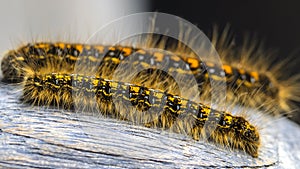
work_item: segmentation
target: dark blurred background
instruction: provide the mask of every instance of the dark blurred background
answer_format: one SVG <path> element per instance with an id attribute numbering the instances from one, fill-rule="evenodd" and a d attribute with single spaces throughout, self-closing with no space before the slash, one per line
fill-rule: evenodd
<path id="1" fill-rule="evenodd" d="M 232 30 L 237 37 L 244 35 L 244 33 L 256 33 L 260 38 L 264 39 L 267 47 L 271 48 L 278 49 L 282 57 L 283 57 L 295 51 L 300 49 L 300 1 L 280 1 L 276 0 L 252 1 L 224 1 L 220 0 L 216 1 L 175 0 L 170 1 L 152 0 L 152 11 L 163 12 L 179 16 L 199 26 L 205 33 L 210 30 L 213 24 L 221 25 L 219 27 L 224 27 L 228 22 L 231 26 Z"/>
<path id="2" fill-rule="evenodd" d="M 289 0 L 283 1 L 276 0 L 250 1 L 240 1 L 236 0 L 232 1 L 217 0 L 213 1 L 179 0 L 166 1 L 158 0 L 151 0 L 151 11 L 163 12 L 179 16 L 198 26 L 205 33 L 209 33 L 211 30 L 213 25 L 217 24 L 222 30 L 227 24 L 231 24 L 231 30 L 236 37 L 237 43 L 242 40 L 245 33 L 249 33 L 257 35 L 258 39 L 263 39 L 266 49 L 271 49 L 276 51 L 278 56 L 282 59 L 293 54 L 299 63 L 300 52 L 300 1 L 293 1 Z M 300 125 L 300 112 L 298 112 L 293 114 L 292 120 L 298 122 Z M 296 66 L 293 70 L 294 73 L 300 73 L 299 69 Z"/>

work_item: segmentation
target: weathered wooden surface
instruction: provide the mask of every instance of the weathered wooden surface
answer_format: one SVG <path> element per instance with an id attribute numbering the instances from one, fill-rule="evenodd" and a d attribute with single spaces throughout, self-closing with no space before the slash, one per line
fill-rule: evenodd
<path id="1" fill-rule="evenodd" d="M 300 147 L 299 143 L 300 137 L 300 130 L 297 125 L 284 119 L 270 123 L 269 127 L 263 129 L 262 138 L 263 144 L 259 158 L 255 159 L 247 155 L 240 152 L 231 152 L 211 144 L 203 142 L 197 142 L 186 136 L 130 124 L 125 122 L 94 115 L 93 116 L 82 113 L 75 113 L 59 110 L 34 107 L 22 104 L 18 99 L 21 93 L 17 91 L 16 86 L 10 86 L 0 83 L 0 166 L 4 168 L 26 168 L 30 167 L 55 168 L 162 168 L 172 168 L 176 167 L 180 168 L 219 167 L 234 167 L 238 168 L 249 167 L 291 168 L 297 165 L 300 166 Z"/>

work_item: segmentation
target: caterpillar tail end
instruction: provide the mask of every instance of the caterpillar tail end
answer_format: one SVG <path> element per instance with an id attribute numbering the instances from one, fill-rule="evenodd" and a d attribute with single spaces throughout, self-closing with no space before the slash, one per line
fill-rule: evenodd
<path id="1" fill-rule="evenodd" d="M 16 56 L 14 52 L 15 51 L 9 51 L 2 57 L 1 64 L 1 69 L 3 77 L 2 80 L 3 82 L 14 83 L 18 83 L 23 81 L 23 75 L 20 70 L 21 69 L 16 66 L 11 66 L 14 65 L 18 65 Z"/>
<path id="2" fill-rule="evenodd" d="M 300 102 L 300 87 L 299 89 L 300 83 L 300 75 L 296 75 L 289 78 L 283 82 L 279 86 L 278 98 L 279 102 L 279 106 L 282 110 L 284 112 L 289 115 L 292 113 L 290 112 L 299 111 L 299 106 L 296 104 Z"/>

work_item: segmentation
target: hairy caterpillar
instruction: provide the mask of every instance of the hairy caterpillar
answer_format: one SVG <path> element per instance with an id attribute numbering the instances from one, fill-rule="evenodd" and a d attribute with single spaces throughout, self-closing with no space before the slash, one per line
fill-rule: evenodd
<path id="1" fill-rule="evenodd" d="M 209 86 L 209 82 L 210 78 L 215 80 L 226 81 L 227 86 L 235 95 L 239 95 L 239 93 L 246 93 L 259 91 L 260 95 L 257 102 L 260 103 L 266 100 L 274 99 L 276 102 L 272 106 L 277 103 L 276 107 L 286 111 L 290 111 L 290 107 L 288 103 L 293 97 L 286 97 L 286 90 L 280 86 L 271 73 L 262 73 L 254 71 L 248 71 L 242 67 L 235 67 L 228 64 L 223 64 L 221 69 L 212 62 L 208 61 L 204 62 L 199 60 L 193 56 L 193 53 L 184 54 L 170 55 L 158 52 L 149 52 L 140 48 L 138 48 L 127 46 L 112 46 L 90 45 L 63 43 L 45 43 L 41 43 L 27 44 L 14 51 L 10 51 L 3 59 L 2 70 L 4 75 L 4 79 L 11 81 L 22 81 L 23 76 L 22 68 L 24 64 L 39 70 L 49 62 L 56 62 L 65 63 L 64 68 L 66 65 L 71 73 L 74 68 L 74 64 L 80 62 L 94 66 L 100 63 L 99 68 L 96 73 L 106 77 L 109 76 L 106 72 L 112 73 L 114 69 L 118 66 L 120 62 L 125 62 L 128 56 L 135 55 L 143 55 L 145 56 L 137 62 L 131 62 L 145 68 L 165 64 L 168 66 L 173 68 L 168 71 L 173 71 L 178 74 L 191 74 L 195 76 L 200 90 L 205 89 Z M 110 71 L 103 71 L 103 64 L 110 64 Z M 186 62 L 187 66 L 183 67 L 178 67 L 180 60 Z M 13 62 L 14 66 L 12 67 L 5 63 Z M 247 103 L 246 105 L 250 105 L 248 99 L 246 99 Z M 253 101 L 255 107 L 257 101 Z M 99 56 L 105 56 L 102 58 Z M 210 72 L 210 76 L 207 73 Z M 47 54 L 48 58 L 45 57 Z"/>
<path id="2" fill-rule="evenodd" d="M 202 104 L 199 104 L 177 96 L 157 90 L 126 83 L 103 79 L 98 77 L 91 77 L 74 74 L 59 74 L 53 73 L 51 74 L 28 76 L 25 85 L 25 89 L 24 100 L 32 102 L 37 102 L 48 105 L 53 102 L 57 105 L 61 105 L 68 108 L 75 106 L 83 109 L 99 107 L 99 110 L 105 115 L 117 117 L 123 119 L 137 118 L 139 112 L 151 110 L 155 112 L 160 111 L 162 103 L 165 103 L 161 114 L 158 116 L 150 117 L 151 113 L 143 115 L 143 119 L 149 119 L 146 121 L 152 121 L 144 125 L 151 127 L 156 126 L 164 128 L 172 128 L 173 125 L 177 127 L 176 130 L 184 130 L 187 134 L 191 135 L 196 139 L 209 137 L 201 130 L 206 123 L 217 123 L 217 129 L 212 129 L 212 133 L 208 139 L 222 145 L 243 150 L 254 157 L 258 157 L 258 150 L 260 143 L 259 134 L 255 127 L 242 117 L 232 115 L 226 112 L 220 112 Z M 127 111 L 126 106 L 122 106 L 123 103 L 132 104 L 137 110 Z M 96 106 L 92 101 L 90 100 L 96 100 Z M 72 91 L 75 92 L 72 96 Z M 77 99 L 77 102 L 72 101 Z M 49 96 L 49 98 L 44 97 Z"/>
<path id="3" fill-rule="evenodd" d="M 16 81 L 22 81 L 24 85 L 23 98 L 25 102 L 34 103 L 40 105 L 52 105 L 69 109 L 74 107 L 85 110 L 91 109 L 98 110 L 104 114 L 128 120 L 141 122 L 148 127 L 159 127 L 166 128 L 192 135 L 194 139 L 204 138 L 222 145 L 243 150 L 254 157 L 258 157 L 258 150 L 260 143 L 259 135 L 257 129 L 242 117 L 234 116 L 229 113 L 212 109 L 204 104 L 194 102 L 179 96 L 174 95 L 176 88 L 169 83 L 161 85 L 161 87 L 157 87 L 157 84 L 161 83 L 161 79 L 158 78 L 148 84 L 149 72 L 140 74 L 138 76 L 147 76 L 146 82 L 141 83 L 141 79 L 134 80 L 132 84 L 119 81 L 111 80 L 111 76 L 104 73 L 111 73 L 120 61 L 120 57 L 129 56 L 132 52 L 134 48 L 116 46 L 106 47 L 108 51 L 100 65 L 97 66 L 96 74 L 84 72 L 84 75 L 72 74 L 74 70 L 74 64 L 78 59 L 82 59 L 83 63 L 97 63 L 97 56 L 101 55 L 94 49 L 100 49 L 104 50 L 105 46 L 84 46 L 79 44 L 51 43 L 37 43 L 38 47 L 30 45 L 21 49 L 22 52 L 10 51 L 2 61 L 2 68 L 5 80 Z M 140 54 L 144 54 L 145 58 L 149 58 L 153 55 L 157 62 L 157 55 L 161 59 L 166 58 L 171 58 L 176 61 L 173 56 L 163 55 L 163 53 L 146 54 L 147 49 L 135 50 Z M 112 98 L 116 96 L 125 100 L 127 104 L 135 105 L 133 110 L 122 106 L 124 103 L 112 102 Z M 215 130 L 209 127 L 210 135 L 202 131 L 204 124 L 216 126 Z M 153 108 L 155 113 L 151 116 L 145 112 L 149 107 Z M 191 67 L 200 63 L 191 58 Z M 151 75 L 158 75 L 157 70 L 149 74 Z M 166 106 L 160 109 L 159 108 L 164 102 Z M 109 69 L 110 71 L 97 70 L 99 69 Z M 177 74 L 186 73 L 181 70 Z M 163 112 L 159 116 L 157 112 Z M 204 74 L 203 79 L 208 77 Z M 210 68 L 215 69 L 212 65 Z M 67 53 L 71 51 L 71 55 Z M 77 57 L 81 54 L 81 58 Z M 152 101 L 148 101 L 151 97 Z"/>

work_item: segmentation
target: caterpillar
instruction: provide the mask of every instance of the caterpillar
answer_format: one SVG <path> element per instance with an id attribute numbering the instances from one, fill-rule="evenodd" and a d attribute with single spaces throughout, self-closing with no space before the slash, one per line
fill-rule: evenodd
<path id="1" fill-rule="evenodd" d="M 20 82 L 24 85 L 22 100 L 26 102 L 39 105 L 53 105 L 59 108 L 74 109 L 84 111 L 96 111 L 102 114 L 118 118 L 124 120 L 140 123 L 148 127 L 158 127 L 172 130 L 178 132 L 182 132 L 192 136 L 196 140 L 208 138 L 208 140 L 233 149 L 239 149 L 244 151 L 253 157 L 258 157 L 258 150 L 260 146 L 260 139 L 258 130 L 243 117 L 235 116 L 228 112 L 216 110 L 204 104 L 187 99 L 181 96 L 177 93 L 178 87 L 173 85 L 171 78 L 157 70 L 150 69 L 145 65 L 147 72 L 142 72 L 130 83 L 126 83 L 111 77 L 111 74 L 122 59 L 130 55 L 134 51 L 145 58 L 149 59 L 153 58 L 154 63 L 158 63 L 160 59 L 170 59 L 173 63 L 169 70 L 176 72 L 180 76 L 186 73 L 189 68 L 188 66 L 185 71 L 176 66 L 175 61 L 181 58 L 171 55 L 166 55 L 163 53 L 147 53 L 147 49 L 141 49 L 129 47 L 114 46 L 88 45 L 60 43 L 38 43 L 31 45 L 27 45 L 15 51 L 11 51 L 2 59 L 2 69 L 4 80 L 12 82 Z M 75 64 L 79 59 L 81 63 L 92 65 L 98 63 L 97 57 L 104 53 L 105 49 L 109 52 L 105 55 L 102 62 L 96 66 L 96 71 L 92 71 L 88 72 L 79 67 L 81 74 L 74 74 Z M 196 60 L 192 58 L 186 60 L 190 67 L 198 71 L 202 63 Z M 200 78 L 204 79 L 208 76 L 203 71 Z M 143 59 L 135 65 L 143 65 Z M 209 70 L 215 70 L 212 64 Z M 151 78 L 151 76 L 158 76 L 162 75 L 157 78 Z M 148 113 L 148 109 L 152 111 L 153 113 Z M 218 75 L 213 76 L 218 80 Z"/>
<path id="2" fill-rule="evenodd" d="M 25 91 L 29 93 L 24 93 L 25 100 L 31 102 L 38 102 L 47 105 L 53 102 L 57 105 L 61 105 L 68 108 L 75 106 L 79 109 L 96 108 L 107 116 L 111 116 L 128 120 L 142 116 L 138 114 L 146 111 L 148 113 L 142 115 L 143 123 L 149 127 L 171 128 L 176 126 L 178 130 L 184 130 L 187 134 L 192 135 L 194 139 L 207 138 L 212 141 L 231 148 L 235 148 L 243 150 L 254 157 L 258 157 L 258 150 L 260 143 L 259 135 L 257 129 L 242 117 L 232 115 L 226 112 L 220 112 L 200 103 L 196 103 L 186 99 L 158 90 L 122 82 L 75 74 L 66 74 L 50 73 L 52 74 L 36 75 L 28 77 L 25 83 Z M 212 128 L 207 129 L 212 132 L 209 137 L 202 129 L 205 125 L 212 126 L 217 125 L 216 129 Z M 131 104 L 134 109 L 128 111 L 129 107 L 123 106 Z M 162 112 L 159 116 L 156 112 Z M 49 95 L 49 98 L 44 97 Z"/>
<path id="3" fill-rule="evenodd" d="M 168 54 L 160 52 L 150 52 L 141 48 L 129 46 L 113 46 L 89 45 L 66 43 L 59 42 L 57 43 L 43 43 L 27 44 L 6 54 L 2 63 L 2 71 L 5 79 L 12 82 L 22 81 L 24 72 L 22 70 L 23 64 L 28 65 L 38 71 L 49 62 L 67 63 L 62 67 L 68 67 L 69 71 L 73 72 L 76 62 L 94 67 L 99 64 L 99 67 L 95 74 L 100 74 L 105 77 L 110 76 L 122 61 L 123 64 L 128 61 L 131 55 L 141 55 L 140 61 L 130 61 L 130 64 L 133 64 L 147 68 L 159 65 L 170 67 L 169 71 L 179 74 L 193 74 L 197 81 L 200 91 L 207 89 L 211 78 L 217 81 L 225 81 L 228 89 L 233 92 L 234 97 L 242 93 L 247 93 L 259 91 L 260 95 L 257 99 L 259 101 L 254 101 L 253 106 L 257 106 L 257 104 L 268 100 L 274 100 L 275 104 L 275 109 L 279 109 L 285 111 L 291 111 L 289 101 L 294 99 L 293 96 L 286 96 L 286 90 L 280 86 L 272 74 L 268 73 L 263 74 L 255 71 L 249 71 L 243 68 L 235 67 L 228 64 L 223 64 L 221 68 L 209 61 L 202 61 L 194 57 L 192 53 L 186 54 Z M 187 65 L 182 67 L 178 67 L 183 60 Z M 110 71 L 103 71 L 108 63 Z M 249 105 L 249 98 L 246 98 L 244 104 Z M 10 66 L 6 63 L 11 63 L 15 66 Z"/>

